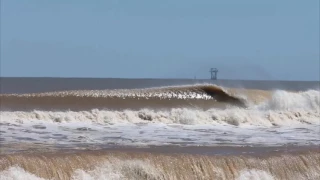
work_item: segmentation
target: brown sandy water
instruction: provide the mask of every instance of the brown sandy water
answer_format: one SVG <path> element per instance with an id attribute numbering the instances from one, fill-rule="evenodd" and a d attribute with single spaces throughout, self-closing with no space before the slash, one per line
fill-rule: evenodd
<path id="1" fill-rule="evenodd" d="M 280 82 L 246 81 L 215 81 L 218 86 L 210 84 L 195 84 L 200 82 L 189 80 L 137 80 L 95 79 L 2 78 L 0 100 L 1 125 L 0 130 L 0 179 L 15 179 L 19 180 L 40 179 L 160 179 L 182 180 L 205 179 L 265 180 L 278 179 L 320 179 L 320 154 L 318 134 L 320 130 L 316 120 L 320 118 L 319 103 L 318 82 Z M 137 143 L 146 143 L 149 147 L 137 148 Z M 253 108 L 261 103 L 267 103 L 263 109 Z M 113 126 L 124 122 L 129 126 Z M 67 146 L 69 142 L 74 142 L 74 137 L 78 142 Z M 130 141 L 132 146 L 126 145 L 126 140 Z M 101 146 L 95 150 L 95 142 Z M 178 144 L 190 145 L 183 148 Z M 283 90 L 275 94 L 274 90 Z M 117 145 L 118 141 L 125 144 Z M 168 147 L 165 142 L 171 143 Z"/>
<path id="2" fill-rule="evenodd" d="M 142 108 L 161 109 L 166 109 L 182 107 L 195 107 L 204 109 L 224 107 L 227 105 L 231 105 L 245 107 L 246 105 L 245 100 L 229 94 L 224 90 L 217 86 L 211 85 L 195 85 L 193 86 L 184 86 L 141 89 L 124 89 L 114 90 L 68 91 L 24 94 L 6 94 L 0 95 L 1 109 L 6 110 L 31 110 L 35 109 L 48 110 L 63 110 L 67 109 L 72 110 L 84 110 L 96 108 L 101 109 L 121 110 L 126 109 L 138 110 Z M 243 95 L 253 94 L 251 95 L 249 100 L 259 101 L 262 98 L 268 98 L 267 92 L 256 90 L 251 90 Z M 251 91 L 256 93 L 251 93 Z"/>
<path id="3" fill-rule="evenodd" d="M 106 151 L 69 151 L 45 153 L 47 152 L 8 154 L 2 154 L 0 157 L 0 167 L 2 176 L 10 176 L 10 173 L 19 173 L 30 176 L 30 174 L 46 179 L 114 179 L 193 179 L 288 179 L 313 179 L 315 180 L 320 178 L 320 149 L 311 146 L 308 150 L 301 148 L 291 152 L 277 151 L 264 152 L 250 148 L 236 148 L 235 152 L 246 151 L 258 151 L 252 155 L 209 155 L 201 155 L 201 148 L 193 147 L 193 153 L 183 153 L 182 149 L 176 154 L 173 147 L 159 147 L 147 150 L 145 150 L 150 152 L 144 152 L 139 149 L 123 149 L 119 148 Z M 215 151 L 224 151 L 224 148 L 211 149 Z M 210 149 L 205 148 L 207 152 Z"/>

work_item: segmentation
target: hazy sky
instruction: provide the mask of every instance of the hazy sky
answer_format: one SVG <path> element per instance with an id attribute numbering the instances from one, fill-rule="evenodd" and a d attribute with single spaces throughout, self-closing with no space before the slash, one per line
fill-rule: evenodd
<path id="1" fill-rule="evenodd" d="M 143 0 L 93 0 L 56 0 L 52 1 L 34 0 L 1 0 L 1 76 L 91 77 L 163 78 L 194 78 L 209 78 L 209 67 L 219 67 L 219 78 L 238 79 L 274 79 L 297 80 L 319 80 L 319 7 L 319 0 L 198 0 L 163 0 L 159 1 Z"/>

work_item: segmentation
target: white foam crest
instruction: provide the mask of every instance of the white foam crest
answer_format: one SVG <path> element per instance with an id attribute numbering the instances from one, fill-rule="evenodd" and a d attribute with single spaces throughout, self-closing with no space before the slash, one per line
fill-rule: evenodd
<path id="1" fill-rule="evenodd" d="M 58 123 L 69 122 L 89 122 L 103 124 L 130 123 L 154 123 L 177 124 L 184 124 L 188 125 L 199 124 L 229 124 L 237 126 L 245 125 L 249 125 L 269 127 L 274 125 L 281 126 L 286 126 L 296 124 L 319 124 L 320 111 L 316 110 L 304 110 L 304 109 L 288 111 L 271 111 L 273 110 L 264 111 L 253 109 L 230 108 L 225 110 L 217 109 L 210 109 L 206 111 L 197 109 L 179 108 L 174 108 L 170 110 L 159 111 L 148 109 L 144 109 L 137 111 L 130 110 L 120 111 L 99 110 L 95 109 L 88 111 L 36 111 L 36 110 L 28 112 L 22 111 L 2 111 L 0 115 L 1 119 L 0 122 L 21 123 L 40 120 L 45 121 Z"/>
<path id="2" fill-rule="evenodd" d="M 151 163 L 147 161 L 137 160 L 121 160 L 113 159 L 112 161 L 108 162 L 106 162 L 103 164 L 94 168 L 93 170 L 87 171 L 80 169 L 76 170 L 72 176 L 72 180 L 112 180 L 141 179 L 161 179 L 160 176 L 162 174 L 160 169 L 155 168 Z"/>
<path id="3" fill-rule="evenodd" d="M 269 172 L 257 169 L 244 169 L 239 172 L 239 176 L 235 179 L 238 180 L 275 180 L 279 178 L 277 178 L 271 174 Z M 318 179 L 320 178 L 319 169 L 320 168 L 314 167 L 307 167 L 309 168 L 305 170 L 304 174 L 300 174 L 299 172 L 293 172 L 286 174 L 288 175 L 288 179 L 293 180 L 311 179 L 313 180 Z"/>
<path id="4" fill-rule="evenodd" d="M 48 92 L 42 93 L 20 94 L 21 95 L 15 94 L 10 94 L 18 97 L 65 97 L 69 96 L 76 97 L 84 97 L 107 98 L 150 98 L 169 99 L 173 98 L 180 99 L 203 99 L 207 100 L 209 99 L 213 99 L 212 97 L 199 89 L 200 86 L 210 86 L 220 88 L 222 87 L 210 84 L 197 84 L 195 85 L 176 86 L 160 87 L 156 88 L 136 89 L 127 89 L 105 90 L 76 90 L 68 91 Z"/>
<path id="5" fill-rule="evenodd" d="M 8 169 L 1 172 L 0 173 L 0 180 L 46 180 L 35 175 L 31 173 L 26 171 L 20 167 L 13 166 L 9 168 Z"/>
<path id="6" fill-rule="evenodd" d="M 300 109 L 307 110 L 315 110 L 319 111 L 320 105 L 320 91 L 312 90 L 296 93 L 279 90 L 278 90 L 273 93 L 273 94 L 271 99 L 265 103 L 262 104 L 258 107 L 263 110 L 269 109 L 270 110 L 298 110 L 296 109 L 302 110 Z"/>
<path id="7" fill-rule="evenodd" d="M 253 169 L 248 169 L 250 170 L 244 170 L 240 171 L 240 174 L 238 178 L 235 179 L 237 180 L 275 180 L 274 176 L 273 176 L 269 173 L 265 171 Z"/>
<path id="8" fill-rule="evenodd" d="M 92 170 L 86 171 L 82 169 L 77 169 L 72 175 L 70 179 L 73 180 L 114 180 L 118 180 L 125 179 L 122 173 L 114 169 L 116 168 L 109 163 L 106 163 L 101 166 L 97 167 Z"/>
<path id="9" fill-rule="evenodd" d="M 305 125 L 320 125 L 319 92 L 310 90 L 305 92 L 296 93 L 292 93 L 281 91 L 276 91 L 272 99 L 266 103 L 256 106 L 252 106 L 247 109 L 238 108 L 234 107 L 226 109 L 212 109 L 206 110 L 186 108 L 173 108 L 169 110 L 156 110 L 150 109 L 132 110 L 116 111 L 95 109 L 86 111 L 28 111 L 1 111 L 0 116 L 0 122 L 15 123 L 27 123 L 31 122 L 36 123 L 41 121 L 53 123 L 76 123 L 80 122 L 91 123 L 96 123 L 105 125 L 120 124 L 124 123 L 135 124 L 145 123 L 150 124 L 171 124 L 194 125 L 216 125 L 249 126 L 271 127 L 276 126 L 289 127 L 293 126 L 298 127 Z"/>
<path id="10" fill-rule="evenodd" d="M 160 179 L 161 171 L 155 168 L 151 163 L 147 161 L 137 160 L 123 160 L 113 159 L 112 161 L 108 161 L 89 170 L 78 169 L 73 172 L 70 178 L 72 180 L 115 180 L 142 179 L 140 178 L 147 179 Z M 0 173 L 0 180 L 46 180 L 31 173 L 26 171 L 20 167 L 13 166 L 1 172 Z"/>
<path id="11" fill-rule="evenodd" d="M 165 179 L 165 177 L 172 179 L 176 179 L 178 174 L 172 174 L 168 171 L 167 173 L 162 169 L 158 168 L 147 160 L 121 160 L 114 158 L 99 165 L 95 166 L 88 170 L 81 169 L 77 169 L 71 173 L 70 180 L 129 180 L 152 179 Z M 12 166 L 7 169 L 0 172 L 0 180 L 47 180 L 36 175 L 26 171 L 22 168 L 18 166 Z M 244 169 L 239 171 L 234 172 L 236 176 L 235 180 L 274 180 L 279 179 L 270 173 L 270 172 L 258 169 Z M 319 179 L 319 173 L 318 169 L 314 167 L 310 167 L 303 175 L 298 172 L 288 173 L 288 178 L 293 180 L 308 179 Z M 220 167 L 215 167 L 211 170 L 215 173 L 213 178 L 220 179 L 225 179 L 225 173 Z"/>

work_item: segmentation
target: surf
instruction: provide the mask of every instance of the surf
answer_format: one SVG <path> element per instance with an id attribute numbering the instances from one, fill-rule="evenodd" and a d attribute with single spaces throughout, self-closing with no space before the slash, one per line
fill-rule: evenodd
<path id="1" fill-rule="evenodd" d="M 171 108 L 194 107 L 208 109 L 214 107 L 224 107 L 228 105 L 236 106 L 246 108 L 246 100 L 229 94 L 219 86 L 211 85 L 189 85 L 187 86 L 178 86 L 138 89 L 127 89 L 105 90 L 88 90 L 66 91 L 41 93 L 21 94 L 4 94 L 0 95 L 0 99 L 2 103 L 2 109 L 7 110 L 30 110 L 34 109 L 49 110 L 61 110 L 65 109 L 76 110 L 83 110 L 96 108 L 101 109 L 110 109 L 114 110 L 125 109 L 136 109 L 147 108 L 156 109 Z"/>

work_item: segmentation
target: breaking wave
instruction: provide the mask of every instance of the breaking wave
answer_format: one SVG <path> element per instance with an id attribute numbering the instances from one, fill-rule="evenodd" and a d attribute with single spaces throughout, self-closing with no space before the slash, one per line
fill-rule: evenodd
<path id="1" fill-rule="evenodd" d="M 159 88 L 139 89 L 102 90 L 53 92 L 30 94 L 18 94 L 0 95 L 2 109 L 15 110 L 29 110 L 33 109 L 52 110 L 63 110 L 67 109 L 74 110 L 83 110 L 96 108 L 103 109 L 121 110 L 122 109 L 133 109 L 150 108 L 155 109 L 164 108 L 187 107 L 195 107 L 208 109 L 214 107 L 223 107 L 227 105 L 231 105 L 241 107 L 246 107 L 246 103 L 245 99 L 233 95 L 227 92 L 220 87 L 212 85 L 197 85 L 193 86 L 189 86 L 163 87 Z"/>
<path id="2" fill-rule="evenodd" d="M 67 122 L 86 121 L 98 123 L 109 124 L 120 122 L 129 122 L 133 123 L 150 122 L 172 123 L 181 124 L 212 124 L 216 123 L 223 124 L 223 123 L 235 125 L 249 124 L 254 125 L 271 126 L 288 125 L 294 123 L 315 124 L 319 124 L 320 112 L 320 92 L 313 90 L 302 92 L 298 92 L 276 91 L 272 93 L 268 99 L 259 103 L 251 102 L 247 99 L 256 99 L 262 94 L 260 93 L 253 98 L 251 93 L 251 97 L 246 96 L 238 99 L 231 95 L 219 88 L 209 86 L 199 87 L 195 88 L 210 89 L 210 93 L 216 92 L 218 99 L 233 99 L 230 101 L 235 101 L 241 99 L 246 99 L 248 107 L 244 108 L 240 107 L 232 106 L 226 109 L 212 108 L 203 109 L 195 106 L 191 107 L 185 107 L 173 106 L 174 102 L 178 102 L 178 99 L 170 100 L 166 101 L 174 107 L 169 109 L 159 108 L 146 108 L 133 105 L 134 108 L 128 108 L 123 110 L 103 109 L 88 109 L 77 111 L 67 110 L 69 109 L 50 111 L 33 109 L 29 111 L 2 111 L 1 116 L 1 121 L 18 122 L 33 120 L 41 120 L 53 122 Z M 91 97 L 96 93 L 80 92 L 67 92 L 67 94 L 59 92 L 60 93 L 54 93 L 27 95 L 14 95 L 7 97 L 13 97 L 18 99 L 21 97 L 26 98 L 27 102 L 20 106 L 29 106 L 34 100 L 34 98 L 45 98 L 46 103 L 51 104 L 53 100 L 47 101 L 52 97 L 56 98 L 61 97 L 75 97 L 80 96 L 80 99 L 87 96 Z M 158 91 L 169 93 L 168 89 L 177 92 L 181 90 L 196 90 L 192 88 L 164 88 L 165 90 Z M 156 90 L 143 90 L 148 93 L 153 92 L 148 97 L 155 97 Z M 125 97 L 134 97 L 136 96 L 126 94 L 117 92 Z M 98 95 L 104 97 L 113 96 L 109 91 L 106 95 Z M 153 101 L 157 105 L 161 104 L 161 100 Z M 121 105 L 127 105 L 128 100 L 124 98 L 125 102 Z M 212 103 L 214 95 L 208 97 Z M 121 101 L 120 94 L 115 101 Z M 141 97 L 147 97 L 145 92 L 145 94 L 141 93 Z M 109 104 L 109 99 L 104 103 Z M 239 97 L 245 95 L 239 93 Z M 206 97 L 207 93 L 201 97 Z"/>
<path id="3" fill-rule="evenodd" d="M 174 146 L 181 144 L 192 145 L 263 145 L 269 146 L 278 144 L 319 145 L 320 90 L 311 90 L 300 92 L 292 92 L 280 90 L 270 91 L 242 89 L 229 89 L 211 85 L 190 85 L 143 89 L 133 89 L 53 92 L 29 94 L 0 94 L 1 111 L 0 118 L 0 125 L 4 127 L 0 131 L 2 147 L 0 157 L 0 180 L 15 179 L 34 179 L 38 180 L 49 179 L 127 179 L 231 179 L 238 180 L 255 179 L 259 180 L 298 179 L 320 179 L 320 156 L 319 151 L 313 152 L 281 155 L 265 154 L 261 157 L 247 156 L 211 156 L 176 154 L 164 155 L 143 152 L 139 153 L 111 152 L 99 151 L 99 146 L 112 144 L 137 146 L 138 144 L 161 145 L 167 143 Z M 69 152 L 65 148 L 79 147 L 88 150 L 84 152 Z M 50 152 L 50 147 L 52 151 L 59 149 L 61 152 Z M 5 151 L 21 153 L 6 154 Z M 49 152 L 45 153 L 47 147 Z M 299 125 L 291 128 L 295 124 Z"/>
<path id="4" fill-rule="evenodd" d="M 0 180 L 11 179 L 23 180 L 34 179 L 38 180 L 49 179 L 63 179 L 86 180 L 91 179 L 95 180 L 106 179 L 116 180 L 120 179 L 135 180 L 151 179 L 156 180 L 185 179 L 195 179 L 244 180 L 252 179 L 261 180 L 279 180 L 286 179 L 295 180 L 306 179 L 315 180 L 320 178 L 320 157 L 319 152 L 302 153 L 283 155 L 271 155 L 262 157 L 246 156 L 221 156 L 223 157 L 211 156 L 181 155 L 164 155 L 145 153 L 120 153 L 88 152 L 84 153 L 27 154 L 13 155 L 7 155 L 0 157 Z"/>
<path id="5" fill-rule="evenodd" d="M 292 125 L 293 123 L 312 124 L 320 124 L 319 120 L 320 116 L 319 111 L 294 110 L 290 111 L 265 111 L 241 109 L 237 108 L 224 110 L 212 109 L 206 111 L 200 110 L 181 108 L 161 111 L 146 109 L 136 111 L 127 110 L 123 111 L 116 111 L 100 110 L 96 109 L 88 111 L 33 111 L 29 112 L 17 111 L 13 112 L 9 111 L 5 111 L 1 113 L 1 122 L 8 122 L 12 123 L 17 122 L 21 123 L 31 121 L 29 120 L 35 121 L 39 120 L 43 121 L 60 123 L 63 122 L 90 122 L 102 124 L 127 123 L 155 123 L 182 124 L 192 125 L 193 124 L 227 124 L 239 126 L 244 124 L 262 126 L 268 127 L 273 126 Z"/>

